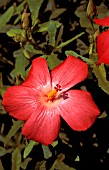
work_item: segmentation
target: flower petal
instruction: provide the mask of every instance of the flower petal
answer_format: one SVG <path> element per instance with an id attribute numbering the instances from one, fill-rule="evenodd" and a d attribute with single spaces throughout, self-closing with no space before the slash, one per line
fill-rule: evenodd
<path id="1" fill-rule="evenodd" d="M 8 88 L 4 95 L 3 99 L 2 104 L 7 112 L 9 112 L 9 114 L 15 118 L 19 119 L 20 120 L 27 120 L 32 114 L 34 115 L 36 111 L 38 106 L 40 103 L 38 101 L 38 96 L 37 91 L 34 90 L 30 88 L 21 86 L 14 86 L 9 88 Z"/>
<path id="2" fill-rule="evenodd" d="M 50 89 L 51 87 L 50 75 L 49 72 L 47 64 L 45 59 L 39 57 L 35 59 L 32 62 L 32 66 L 28 75 L 26 79 L 22 85 L 28 87 L 33 88 L 37 88 L 38 90 L 43 88 L 45 87 L 46 89 L 46 87 Z"/>
<path id="3" fill-rule="evenodd" d="M 108 16 L 104 18 L 101 18 L 97 19 L 99 18 L 94 19 L 94 22 L 99 25 L 104 26 L 109 26 L 109 16 Z"/>
<path id="4" fill-rule="evenodd" d="M 98 64 L 102 63 L 109 64 L 109 48 L 107 49 L 106 50 L 100 58 L 99 56 Z"/>
<path id="5" fill-rule="evenodd" d="M 48 145 L 52 143 L 57 137 L 59 133 L 60 129 L 60 116 L 56 113 L 57 109 L 50 109 L 50 110 L 46 108 L 39 108 L 41 109 L 37 109 L 38 114 L 36 115 L 31 115 L 31 116 L 27 121 L 24 126 L 22 130 L 22 132 L 28 139 L 36 141 L 41 143 L 45 145 Z"/>
<path id="6" fill-rule="evenodd" d="M 77 130 L 79 131 L 88 129 L 93 123 L 99 114 L 100 112 L 96 105 L 92 99 L 91 95 L 88 92 L 80 90 L 71 90 L 65 93 L 69 96 L 67 96 L 67 99 L 63 100 L 60 104 L 60 110 L 61 110 L 60 114 L 63 118 L 68 124 L 72 129 Z"/>
<path id="7" fill-rule="evenodd" d="M 87 64 L 82 61 L 81 60 L 76 58 L 72 56 L 68 56 L 68 58 L 63 62 L 52 70 L 51 74 L 52 78 L 52 85 L 53 87 L 57 84 L 61 85 L 62 89 L 62 91 L 65 91 L 70 88 L 76 84 L 80 82 L 86 78 L 88 73 L 88 68 Z"/>
<path id="8" fill-rule="evenodd" d="M 97 37 L 97 46 L 98 60 L 98 64 L 102 63 L 109 64 L 109 37 L 108 39 L 109 35 L 109 31 L 106 31 L 102 33 Z"/>

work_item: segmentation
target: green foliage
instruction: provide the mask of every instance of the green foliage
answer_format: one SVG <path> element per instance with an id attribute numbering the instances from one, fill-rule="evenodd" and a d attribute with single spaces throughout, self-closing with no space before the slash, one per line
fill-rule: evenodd
<path id="1" fill-rule="evenodd" d="M 3 96 L 5 92 L 9 86 L 7 86 L 3 85 L 2 73 L 0 71 L 0 94 L 3 98 Z M 1 105 L 1 107 L 2 107 L 2 106 Z M 3 111 L 3 110 L 2 109 L 2 111 Z"/>
<path id="2" fill-rule="evenodd" d="M 20 5 L 16 6 L 15 9 L 14 15 L 18 15 L 21 14 L 21 13 L 24 9 L 24 5 L 26 4 L 26 0 L 23 0 Z M 20 18 L 19 17 L 19 19 L 20 19 Z M 14 24 L 15 24 L 15 23 L 14 22 Z"/>
<path id="3" fill-rule="evenodd" d="M 29 158 L 29 157 L 25 159 L 21 164 L 21 168 L 25 170 L 26 169 L 28 164 L 32 159 L 33 158 Z"/>
<path id="4" fill-rule="evenodd" d="M 13 152 L 12 151 L 12 149 L 5 149 L 5 148 L 0 146 L 0 157 L 4 156 L 5 154 Z"/>
<path id="5" fill-rule="evenodd" d="M 21 153 L 19 149 L 17 148 L 13 151 L 12 156 L 12 166 L 11 170 L 20 170 L 21 160 Z"/>
<path id="6" fill-rule="evenodd" d="M 50 71 L 51 70 L 57 66 L 60 62 L 61 61 L 57 58 L 57 54 L 54 54 L 46 56 L 47 57 L 47 61 L 49 66 Z"/>
<path id="7" fill-rule="evenodd" d="M 54 22 L 52 21 L 50 21 L 48 26 L 48 30 L 49 40 L 50 45 L 54 47 L 55 45 L 55 38 L 57 29 Z"/>
<path id="8" fill-rule="evenodd" d="M 98 81 L 98 84 L 101 89 L 108 94 L 109 94 L 109 81 L 107 81 L 106 76 L 106 71 L 104 65 L 105 64 L 101 64 L 99 67 L 95 65 L 94 64 L 92 68 L 94 69 L 92 71 L 95 75 Z"/>
<path id="9" fill-rule="evenodd" d="M 69 50 L 71 51 L 67 51 L 64 53 L 68 56 L 69 55 L 75 56 L 73 57 L 79 58 L 85 62 L 90 65 L 94 64 L 94 61 L 93 60 L 82 56 L 73 51 Z"/>
<path id="10" fill-rule="evenodd" d="M 30 140 L 28 145 L 26 147 L 24 151 L 24 153 L 23 157 L 26 158 L 29 154 L 35 145 L 38 145 L 38 142 L 33 142 L 35 141 Z"/>
<path id="11" fill-rule="evenodd" d="M 52 152 L 50 151 L 49 147 L 42 144 L 42 147 L 45 160 L 46 159 L 50 158 L 52 156 Z"/>
<path id="12" fill-rule="evenodd" d="M 29 44 L 26 44 L 24 47 L 25 50 L 35 55 L 36 54 L 40 54 L 40 55 L 44 53 L 40 50 L 35 49 L 33 45 Z"/>
<path id="13" fill-rule="evenodd" d="M 37 25 L 39 26 L 39 28 L 38 32 L 43 32 L 48 31 L 48 29 L 50 25 L 50 23 L 51 23 L 53 27 L 58 28 L 61 26 L 61 23 L 57 22 L 59 21 L 54 21 L 53 20 L 46 22 L 42 24 Z"/>
<path id="14" fill-rule="evenodd" d="M 86 14 L 86 8 L 85 4 L 81 4 L 76 10 L 75 12 L 76 16 L 80 18 L 80 23 L 81 27 L 87 28 L 86 29 L 86 31 L 90 33 L 93 28 L 93 25 L 95 29 L 98 28 L 98 25 L 94 24 L 96 23 L 91 23 L 89 19 Z M 101 3 L 100 6 L 96 6 L 97 12 L 97 18 L 102 18 L 107 16 L 108 14 L 108 8 L 103 4 L 105 3 Z M 100 12 L 103 11 L 102 13 Z"/>
<path id="15" fill-rule="evenodd" d="M 7 135 L 4 139 L 4 145 L 5 147 L 7 143 L 8 143 L 12 136 L 16 135 L 15 134 L 19 129 L 20 128 L 22 127 L 24 123 L 21 121 L 14 121 L 13 119 L 13 125 L 12 125 L 10 130 Z"/>
<path id="16" fill-rule="evenodd" d="M 65 41 L 67 42 L 62 42 L 59 46 L 55 47 L 58 49 L 63 47 L 67 45 L 78 38 L 84 34 L 84 32 L 83 32 L 79 34 L 69 40 Z"/>
<path id="17" fill-rule="evenodd" d="M 2 15 L 0 17 L 0 29 L 4 27 L 6 23 L 10 20 L 14 12 L 14 7 L 12 6 L 10 7 L 9 7 L 7 11 Z"/>
<path id="18" fill-rule="evenodd" d="M 14 22 L 14 24 L 16 24 L 20 21 L 21 17 L 20 16 L 22 12 L 24 9 L 24 5 L 26 4 L 26 0 L 22 0 L 24 1 L 18 6 L 16 6 L 14 14 L 15 15 L 13 16 L 18 15 Z"/>
<path id="19" fill-rule="evenodd" d="M 21 133 L 21 129 L 25 123 L 22 121 L 16 121 L 12 119 L 12 124 L 8 126 L 8 122 L 7 113 L 4 109 L 2 105 L 2 99 L 4 94 L 8 87 L 15 85 L 20 85 L 24 81 L 28 74 L 31 67 L 31 63 L 34 58 L 41 57 L 46 59 L 50 71 L 60 64 L 64 59 L 65 55 L 67 56 L 71 55 L 82 60 L 87 63 L 89 72 L 88 77 L 92 82 L 96 82 L 101 89 L 99 89 L 107 94 L 105 95 L 109 94 L 108 68 L 109 67 L 102 64 L 98 66 L 97 63 L 98 58 L 96 48 L 96 38 L 98 35 L 99 30 L 99 26 L 94 23 L 93 20 L 95 13 L 93 4 L 89 4 L 86 0 L 80 2 L 77 7 L 75 11 L 73 11 L 73 5 L 72 7 L 72 11 L 68 11 L 69 9 L 65 6 L 63 1 L 61 6 L 58 1 L 52 0 L 45 1 L 43 0 L 17 0 L 13 2 L 12 0 L 0 0 L 0 7 L 1 11 L 0 18 L 0 32 L 1 36 L 0 47 L 1 52 L 0 53 L 0 69 L 0 114 L 1 118 L 0 127 L 0 144 L 1 142 L 0 151 L 0 170 L 4 170 L 4 164 L 2 164 L 2 157 L 4 160 L 7 153 L 11 158 L 11 170 L 28 169 L 28 164 L 32 162 L 33 158 L 34 150 L 39 154 L 35 156 L 36 165 L 34 161 L 35 170 L 46 170 L 46 166 L 47 162 L 53 158 L 53 165 L 51 165 L 50 170 L 58 169 L 61 170 L 76 170 L 73 166 L 73 164 L 76 165 L 76 162 L 81 160 L 78 155 L 76 155 L 74 147 L 67 135 L 67 132 L 63 133 L 65 129 L 61 129 L 59 136 L 59 140 L 54 141 L 50 146 L 45 146 L 31 140 L 27 140 Z M 98 18 L 102 18 L 108 15 L 108 6 L 104 5 L 104 1 L 97 6 L 96 7 L 97 11 L 96 16 Z M 71 159 L 72 166 L 66 165 L 66 161 L 69 155 L 61 153 L 58 155 L 61 149 L 65 145 L 72 154 L 73 155 Z M 108 114 L 104 111 L 98 118 L 103 119 L 107 118 Z M 73 3 L 75 5 L 78 1 L 68 1 L 68 6 Z M 43 152 L 43 158 L 39 161 L 38 156 L 42 154 L 40 153 Z M 2 116 L 6 116 L 7 120 L 2 122 Z M 80 89 L 87 90 L 84 84 Z M 5 131 L 6 128 L 9 128 L 7 134 Z M 69 34 L 67 38 L 66 32 Z M 3 41 L 4 34 L 6 36 Z M 94 140 L 91 137 L 90 141 Z M 95 2 L 89 0 L 88 2 Z M 61 140 L 61 147 L 60 148 L 60 142 Z M 63 22 L 68 20 L 68 22 Z M 57 150 L 58 147 L 60 150 Z"/>
<path id="20" fill-rule="evenodd" d="M 106 118 L 107 116 L 106 112 L 105 111 L 97 118 L 103 119 L 101 118 Z"/>
<path id="21" fill-rule="evenodd" d="M 70 167 L 63 162 L 64 158 L 65 160 L 65 155 L 64 154 L 60 154 L 60 156 L 59 154 L 56 160 L 50 169 L 51 170 L 58 169 L 59 167 L 59 170 L 77 170 L 74 168 Z"/>
<path id="22" fill-rule="evenodd" d="M 20 75 L 22 79 L 25 79 L 25 69 L 28 64 L 28 60 L 27 59 L 24 55 L 22 51 L 23 50 L 19 50 L 15 51 L 13 55 L 15 58 L 15 67 L 10 74 L 11 75 L 13 79 Z"/>
<path id="23" fill-rule="evenodd" d="M 58 145 L 58 140 L 54 141 L 51 145 L 54 147 Z"/>
<path id="24" fill-rule="evenodd" d="M 50 20 L 56 18 L 61 14 L 65 12 L 67 10 L 64 8 L 59 8 L 58 10 L 58 8 L 54 10 L 53 11 L 50 17 Z"/>
<path id="25" fill-rule="evenodd" d="M 26 0 L 29 6 L 30 12 L 31 10 L 32 18 L 32 24 L 34 27 L 38 18 L 40 8 L 44 0 Z"/>
<path id="26" fill-rule="evenodd" d="M 88 17 L 87 19 L 86 14 L 85 7 L 86 6 L 82 5 L 78 7 L 75 12 L 76 16 L 78 16 L 80 19 L 80 23 L 81 27 L 90 28 L 92 28 L 91 22 L 90 24 Z"/>
<path id="27" fill-rule="evenodd" d="M 7 35 L 10 37 L 13 37 L 22 33 L 24 31 L 21 29 L 9 29 L 11 30 L 7 31 Z"/>

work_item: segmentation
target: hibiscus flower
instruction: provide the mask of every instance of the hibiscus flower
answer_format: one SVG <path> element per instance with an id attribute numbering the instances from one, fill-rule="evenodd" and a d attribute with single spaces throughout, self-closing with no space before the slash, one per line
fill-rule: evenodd
<path id="1" fill-rule="evenodd" d="M 105 31 L 99 34 L 97 38 L 97 46 L 98 60 L 98 64 L 105 63 L 105 64 L 109 64 L 109 30 L 108 30 L 106 31 Z M 109 26 L 109 16 L 104 18 L 98 19 L 94 19 L 94 22 L 99 25 L 102 26 Z"/>
<path id="2" fill-rule="evenodd" d="M 26 121 L 22 130 L 23 135 L 28 139 L 32 140 L 37 141 L 46 145 L 51 144 L 58 136 L 60 129 L 60 116 L 66 121 L 71 128 L 78 131 L 85 130 L 91 126 L 99 114 L 100 113 L 98 108 L 92 99 L 91 95 L 88 92 L 80 90 L 67 90 L 69 89 L 86 78 L 88 73 L 88 69 L 87 64 L 80 60 L 72 56 L 68 56 L 66 60 L 53 69 L 50 75 L 47 64 L 45 59 L 39 57 L 33 60 L 31 69 L 25 81 L 19 86 L 15 86 L 8 88 L 4 95 L 2 104 L 7 112 L 12 116 L 20 120 Z"/>

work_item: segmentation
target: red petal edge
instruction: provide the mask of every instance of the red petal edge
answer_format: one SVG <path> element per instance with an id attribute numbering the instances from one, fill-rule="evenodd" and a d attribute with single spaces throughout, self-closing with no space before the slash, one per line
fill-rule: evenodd
<path id="1" fill-rule="evenodd" d="M 36 114 L 37 108 L 39 104 L 37 91 L 33 89 L 27 87 L 19 86 L 15 86 L 8 88 L 3 97 L 2 105 L 3 105 L 5 110 L 8 112 L 9 112 L 9 114 L 15 118 L 16 118 L 20 120 L 27 120 L 33 113 L 33 115 Z"/>
<path id="2" fill-rule="evenodd" d="M 68 98 L 64 100 L 60 103 L 61 110 L 60 114 L 63 118 L 68 124 L 72 129 L 79 131 L 88 129 L 94 122 L 97 117 L 100 113 L 99 109 L 98 108 L 94 102 L 91 96 L 88 92 L 80 90 L 71 90 L 67 92 L 66 93 L 68 97 Z"/>
<path id="3" fill-rule="evenodd" d="M 109 37 L 108 39 L 109 35 L 109 31 L 106 31 L 102 33 L 97 37 L 97 46 L 98 60 L 98 64 L 102 63 L 109 64 Z"/>
<path id="4" fill-rule="evenodd" d="M 99 25 L 104 26 L 109 26 L 109 16 L 108 16 L 104 18 L 101 18 L 97 19 L 99 18 L 94 19 L 94 22 Z"/>
<path id="5" fill-rule="evenodd" d="M 29 139 L 33 140 L 37 142 L 39 142 L 45 145 L 48 145 L 52 143 L 57 137 L 59 133 L 60 129 L 60 117 L 57 113 L 57 109 L 49 109 L 51 110 L 44 108 L 46 109 L 42 108 L 38 108 L 40 109 L 37 109 L 38 115 L 37 113 L 37 117 L 36 115 L 32 115 L 27 121 L 24 126 L 22 130 L 22 133 Z"/>
<path id="6" fill-rule="evenodd" d="M 22 86 L 31 87 L 29 88 L 34 88 L 39 89 L 37 90 L 44 88 L 42 87 L 46 87 L 50 89 L 51 89 L 51 83 L 50 76 L 47 63 L 46 60 L 40 57 L 37 58 L 32 61 L 32 66 L 28 75 L 26 79 L 22 85 Z"/>

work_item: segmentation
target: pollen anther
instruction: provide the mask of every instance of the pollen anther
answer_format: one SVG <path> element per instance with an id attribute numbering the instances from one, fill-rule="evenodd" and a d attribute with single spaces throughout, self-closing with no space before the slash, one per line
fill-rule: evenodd
<path id="1" fill-rule="evenodd" d="M 60 85 L 58 84 L 56 84 L 56 85 L 52 91 L 48 93 L 50 94 L 47 95 L 47 97 L 49 101 L 53 99 L 57 93 L 57 92 L 62 90 Z"/>
<path id="2" fill-rule="evenodd" d="M 52 100 L 56 94 L 58 92 L 56 91 L 58 90 L 54 89 L 48 94 L 47 98 L 48 96 L 48 100 Z"/>

